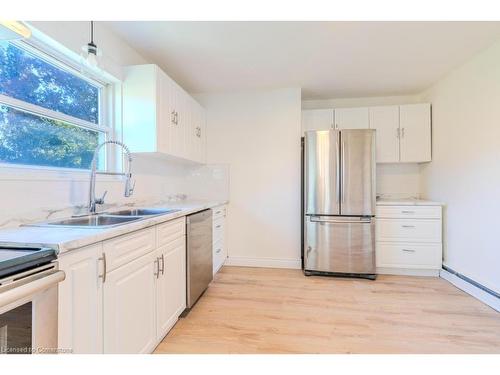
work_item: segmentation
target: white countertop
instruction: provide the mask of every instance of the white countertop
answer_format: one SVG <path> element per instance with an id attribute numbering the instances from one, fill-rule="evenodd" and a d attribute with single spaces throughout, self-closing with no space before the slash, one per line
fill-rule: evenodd
<path id="1" fill-rule="evenodd" d="M 443 206 L 444 204 L 440 202 L 418 199 L 414 198 L 402 199 L 393 199 L 383 198 L 376 201 L 376 206 Z"/>
<path id="2" fill-rule="evenodd" d="M 59 250 L 59 253 L 89 245 L 131 232 L 155 225 L 202 210 L 215 207 L 227 203 L 227 201 L 205 201 L 201 202 L 181 202 L 174 204 L 150 205 L 144 205 L 141 207 L 179 209 L 181 210 L 168 214 L 145 218 L 130 223 L 108 228 L 88 228 L 48 227 L 36 227 L 24 226 L 13 228 L 0 230 L 0 246 L 18 245 L 29 246 L 41 246 L 48 247 Z"/>

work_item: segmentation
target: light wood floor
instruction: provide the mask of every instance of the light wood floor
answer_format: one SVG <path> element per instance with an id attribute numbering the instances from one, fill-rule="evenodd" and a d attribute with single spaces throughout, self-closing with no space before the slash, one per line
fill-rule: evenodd
<path id="1" fill-rule="evenodd" d="M 405 277 L 399 276 L 381 276 L 375 281 L 318 277 L 306 277 L 298 270 L 233 267 L 224 267 L 188 316 L 181 319 L 157 348 L 155 353 L 500 353 L 500 314 L 440 278 Z"/>

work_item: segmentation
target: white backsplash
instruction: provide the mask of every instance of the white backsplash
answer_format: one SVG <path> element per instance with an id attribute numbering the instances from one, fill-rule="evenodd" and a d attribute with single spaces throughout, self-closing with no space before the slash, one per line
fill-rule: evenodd
<path id="1" fill-rule="evenodd" d="M 419 164 L 413 163 L 401 163 L 399 164 L 377 164 L 377 179 L 376 183 L 377 187 L 377 197 L 388 199 L 394 199 L 421 198 L 420 187 L 420 168 Z"/>
<path id="2" fill-rule="evenodd" d="M 145 205 L 155 203 L 177 202 L 181 200 L 227 200 L 229 196 L 229 167 L 217 165 L 211 166 L 207 165 L 203 166 L 156 159 L 145 156 L 134 155 L 134 161 L 132 166 L 133 178 L 136 182 L 134 194 L 129 198 L 123 197 L 124 187 L 123 178 L 97 175 L 96 194 L 100 197 L 107 189 L 106 204 L 101 209 L 130 205 Z M 85 212 L 88 196 L 89 178 L 88 173 L 65 174 L 63 173 L 7 168 L 0 170 L 0 228 L 14 227 L 21 224 L 65 217 Z"/>

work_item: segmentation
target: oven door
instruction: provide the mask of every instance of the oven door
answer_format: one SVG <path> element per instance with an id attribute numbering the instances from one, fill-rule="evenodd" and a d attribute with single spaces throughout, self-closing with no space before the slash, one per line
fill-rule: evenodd
<path id="1" fill-rule="evenodd" d="M 0 328 L 0 354 L 16 354 L 49 353 L 57 352 L 58 300 L 58 283 L 65 279 L 64 271 L 58 271 L 52 263 L 51 265 L 28 271 L 14 277 L 10 281 L 0 280 Z"/>

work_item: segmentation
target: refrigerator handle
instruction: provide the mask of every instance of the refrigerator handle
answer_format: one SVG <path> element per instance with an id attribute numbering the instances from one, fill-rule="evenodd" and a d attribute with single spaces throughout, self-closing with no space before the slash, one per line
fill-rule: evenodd
<path id="1" fill-rule="evenodd" d="M 336 145 L 336 156 L 337 154 L 336 163 L 336 191 L 336 202 L 339 203 L 340 199 L 341 190 L 339 189 L 341 188 L 340 183 L 340 167 L 339 148 L 339 141 L 337 136 Z"/>
<path id="2" fill-rule="evenodd" d="M 313 222 L 317 222 L 322 223 L 320 222 L 331 223 L 337 223 L 362 224 L 371 223 L 372 221 L 371 217 L 366 217 L 361 218 L 358 220 L 341 220 L 330 217 L 310 216 L 310 221 Z"/>
<path id="3" fill-rule="evenodd" d="M 341 185 L 341 203 L 344 203 L 345 201 L 344 191 L 345 185 L 345 144 L 343 140 L 341 143 L 341 150 L 342 168 L 342 172 L 341 181 L 342 179 Z"/>

